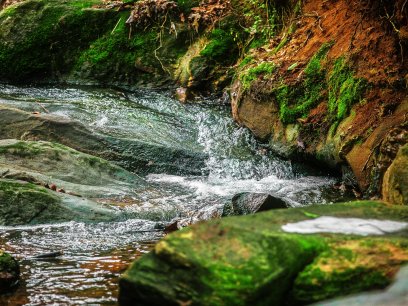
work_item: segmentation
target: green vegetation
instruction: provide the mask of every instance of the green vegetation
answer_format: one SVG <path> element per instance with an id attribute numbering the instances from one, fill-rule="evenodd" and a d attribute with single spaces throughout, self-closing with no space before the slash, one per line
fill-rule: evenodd
<path id="1" fill-rule="evenodd" d="M 210 37 L 211 39 L 209 43 L 200 53 L 200 55 L 205 57 L 211 60 L 222 62 L 230 61 L 231 62 L 235 61 L 234 51 L 237 49 L 236 44 L 234 41 L 234 32 L 232 29 L 228 32 L 224 30 L 220 29 L 214 29 L 211 33 Z"/>
<path id="2" fill-rule="evenodd" d="M 0 12 L 0 55 L 0 78 L 6 78 L 14 80 L 22 80 L 34 77 L 49 75 L 56 72 L 61 73 L 66 72 L 73 63 L 79 51 L 87 46 L 88 42 L 95 39 L 110 26 L 110 16 L 116 12 L 86 8 L 100 1 L 74 1 L 64 2 L 49 0 L 29 0 Z M 9 17 L 13 18 L 13 22 L 10 22 Z"/>
<path id="3" fill-rule="evenodd" d="M 275 68 L 275 65 L 271 62 L 263 62 L 254 67 L 252 67 L 242 72 L 239 77 L 242 83 L 243 89 L 245 90 L 249 89 L 253 81 L 257 79 L 261 76 L 265 76 L 270 75 L 274 72 Z"/>
<path id="4" fill-rule="evenodd" d="M 84 64 L 91 65 L 91 70 L 95 73 L 100 74 L 104 72 L 109 73 L 111 69 L 117 66 L 117 69 L 128 70 L 134 69 L 137 59 L 143 58 L 148 60 L 149 54 L 152 54 L 157 47 L 157 34 L 155 31 L 137 32 L 130 37 L 129 29 L 125 22 L 127 18 L 128 12 L 123 12 L 117 17 L 118 21 L 111 31 L 106 34 L 92 43 L 89 48 L 82 53 L 76 64 L 76 69 L 80 69 Z M 159 63 L 153 62 L 150 58 L 150 62 L 143 61 L 143 64 L 147 66 L 149 64 L 157 66 Z"/>
<path id="5" fill-rule="evenodd" d="M 328 84 L 329 93 L 328 94 L 328 106 L 330 114 L 335 121 L 340 121 L 348 115 L 352 105 L 360 101 L 365 91 L 367 84 L 365 80 L 360 78 L 354 78 L 352 70 L 345 59 L 343 57 L 336 59 L 332 70 L 329 75 Z"/>
<path id="6" fill-rule="evenodd" d="M 306 117 L 310 109 L 316 106 L 323 96 L 324 83 L 326 72 L 322 66 L 322 62 L 325 58 L 332 45 L 329 43 L 323 45 L 310 61 L 303 71 L 304 75 L 304 80 L 300 86 L 291 86 L 283 84 L 274 90 L 276 100 L 279 106 L 279 112 L 281 121 L 286 124 L 295 122 L 297 118 Z"/>

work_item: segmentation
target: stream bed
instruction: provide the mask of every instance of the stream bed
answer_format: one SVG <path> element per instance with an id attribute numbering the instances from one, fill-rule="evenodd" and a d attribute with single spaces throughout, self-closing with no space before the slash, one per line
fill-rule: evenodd
<path id="1" fill-rule="evenodd" d="M 0 104 L 35 113 L 47 113 L 79 121 L 91 130 L 114 139 L 133 141 L 197 153 L 205 157 L 203 169 L 195 169 L 200 175 L 166 172 L 136 173 L 141 181 L 127 189 L 111 187 L 113 196 L 89 198 L 105 205 L 112 205 L 127 217 L 117 221 L 93 223 L 74 222 L 10 227 L 0 226 L 0 245 L 20 260 L 23 280 L 16 292 L 0 298 L 0 305 L 116 305 L 118 276 L 124 271 L 130 262 L 150 250 L 156 241 L 164 236 L 161 225 L 177 219 L 186 219 L 192 222 L 219 217 L 224 204 L 239 192 L 266 192 L 282 198 L 292 207 L 321 203 L 328 204 L 350 198 L 334 186 L 339 179 L 317 171 L 311 170 L 281 159 L 269 152 L 265 146 L 258 144 L 249 131 L 233 122 L 229 108 L 215 99 L 199 100 L 194 104 L 181 105 L 168 92 L 154 91 L 143 91 L 127 92 L 116 89 L 107 89 L 80 87 L 16 87 L 8 85 L 0 85 Z M 47 260 L 35 260 L 32 256 L 61 250 L 64 256 Z M 125 159 L 119 164 L 126 165 Z"/>

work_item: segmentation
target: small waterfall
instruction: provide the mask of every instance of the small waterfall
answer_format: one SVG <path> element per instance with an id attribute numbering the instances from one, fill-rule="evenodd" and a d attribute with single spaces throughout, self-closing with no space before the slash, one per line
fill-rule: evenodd
<path id="1" fill-rule="evenodd" d="M 342 194 L 334 192 L 334 196 L 328 197 L 327 191 L 332 194 L 335 178 L 323 176 L 294 175 L 291 163 L 275 156 L 258 143 L 248 130 L 237 125 L 232 119 L 228 108 L 214 103 L 199 103 L 192 105 L 183 105 L 174 100 L 168 93 L 143 91 L 129 93 L 106 89 L 51 87 L 17 87 L 0 84 L 0 103 L 31 112 L 43 112 L 43 106 L 53 115 L 64 117 L 79 121 L 94 131 L 115 139 L 135 140 L 168 148 L 175 148 L 207 155 L 201 175 L 177 175 L 164 172 L 153 172 L 143 177 L 118 198 L 92 199 L 101 203 L 110 204 L 123 213 L 123 220 L 112 222 L 89 223 L 71 222 L 59 224 L 0 228 L 0 242 L 10 252 L 23 259 L 22 271 L 24 283 L 16 294 L 27 300 L 27 305 L 38 305 L 56 303 L 71 305 L 92 304 L 111 305 L 115 303 L 117 291 L 117 277 L 130 261 L 148 251 L 163 234 L 157 230 L 158 224 L 176 219 L 186 219 L 194 221 L 218 217 L 224 205 L 235 194 L 241 192 L 266 192 L 284 198 L 292 207 L 316 203 L 327 203 L 342 198 Z M 64 256 L 54 261 L 35 261 L 26 259 L 31 256 L 59 250 L 64 251 Z M 82 185 L 80 190 L 90 189 L 91 195 L 93 186 Z"/>

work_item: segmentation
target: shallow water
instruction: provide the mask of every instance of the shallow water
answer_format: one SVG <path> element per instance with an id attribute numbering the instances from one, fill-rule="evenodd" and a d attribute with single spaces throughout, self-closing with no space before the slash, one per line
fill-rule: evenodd
<path id="1" fill-rule="evenodd" d="M 232 121 L 229 109 L 213 100 L 201 101 L 194 105 L 183 105 L 174 100 L 168 93 L 141 91 L 131 93 L 108 89 L 49 87 L 19 87 L 0 85 L 0 104 L 5 104 L 31 112 L 45 112 L 78 120 L 96 132 L 123 139 L 134 139 L 167 147 L 184 149 L 204 153 L 208 156 L 201 176 L 183 176 L 166 173 L 150 173 L 142 178 L 145 183 L 132 186 L 113 199 L 92 199 L 97 201 L 116 206 L 127 217 L 117 222 L 105 222 L 89 224 L 73 222 L 61 224 L 0 228 L 0 239 L 5 249 L 21 259 L 24 283 L 17 292 L 5 298 L 0 298 L 0 304 L 21 305 L 111 305 L 116 303 L 117 289 L 117 277 L 133 259 L 149 250 L 164 234 L 157 230 L 158 224 L 180 218 L 188 218 L 195 221 L 219 216 L 225 202 L 238 192 L 268 192 L 283 198 L 293 207 L 316 203 L 328 203 L 342 199 L 346 196 L 332 186 L 338 179 L 328 176 L 312 176 L 305 173 L 294 173 L 292 162 L 279 159 L 257 143 L 248 130 L 238 126 Z M 60 250 L 65 253 L 61 258 L 47 261 L 32 260 L 30 256 Z"/>

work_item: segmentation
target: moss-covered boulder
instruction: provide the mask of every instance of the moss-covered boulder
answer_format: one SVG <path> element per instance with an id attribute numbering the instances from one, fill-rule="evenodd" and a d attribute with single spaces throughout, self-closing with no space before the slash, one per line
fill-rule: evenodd
<path id="1" fill-rule="evenodd" d="M 0 106 L 0 139 L 43 140 L 63 144 L 74 149 L 88 154 L 97 156 L 115 162 L 127 170 L 143 173 L 156 172 L 201 174 L 201 169 L 205 166 L 204 162 L 206 155 L 200 152 L 193 151 L 187 148 L 185 150 L 178 148 L 169 147 L 137 140 L 116 138 L 109 136 L 93 132 L 79 122 L 64 118 L 52 115 L 37 115 L 3 106 Z"/>
<path id="2" fill-rule="evenodd" d="M 102 3 L 97 0 L 82 1 L 78 0 L 61 1 L 49 0 L 28 0 L 8 7 L 0 12 L 0 80 L 22 81 L 32 79 L 57 78 L 70 70 L 82 50 L 88 47 L 90 42 L 96 39 L 103 33 L 114 27 L 116 11 L 90 8 L 95 4 Z"/>
<path id="3" fill-rule="evenodd" d="M 68 221 L 109 221 L 118 218 L 116 211 L 109 209 L 86 199 L 62 193 L 57 193 L 43 187 L 23 181 L 14 180 L 0 179 L 0 225 L 18 225 L 31 224 L 52 223 Z"/>
<path id="4" fill-rule="evenodd" d="M 14 286 L 18 283 L 20 271 L 18 262 L 9 254 L 0 249 L 0 293 L 4 293 L 10 290 Z"/>
<path id="5" fill-rule="evenodd" d="M 120 195 L 128 191 L 138 185 L 142 185 L 142 179 L 118 166 L 100 158 L 86 154 L 80 152 L 60 144 L 41 141 L 21 141 L 9 139 L 7 140 L 0 140 L 0 177 L 11 179 L 16 179 L 28 181 L 43 185 L 49 185 L 53 184 L 60 188 L 84 196 L 97 198 L 107 195 Z"/>
<path id="6" fill-rule="evenodd" d="M 407 304 L 408 282 L 408 266 L 406 265 L 401 268 L 399 272 L 397 273 L 395 282 L 384 290 L 378 290 L 366 292 L 359 294 L 355 294 L 348 297 L 344 297 L 326 301 L 323 301 L 312 305 L 327 306 L 340 306 L 347 305 L 370 306 L 382 306 L 386 305 L 399 306 L 403 306 Z"/>
<path id="7" fill-rule="evenodd" d="M 406 146 L 401 147 L 395 159 L 384 175 L 383 184 L 383 197 L 385 201 L 392 203 L 403 205 L 408 205 L 408 144 L 404 145 Z"/>
<path id="8" fill-rule="evenodd" d="M 119 300 L 121 305 L 178 305 L 187 303 L 193 305 L 291 305 L 308 303 L 329 297 L 385 286 L 390 283 L 399 266 L 408 260 L 408 209 L 400 206 L 391 207 L 380 202 L 367 202 L 363 201 L 301 208 L 275 210 L 246 216 L 226 218 L 195 225 L 170 235 L 157 244 L 153 251 L 132 264 L 120 280 L 120 293 Z M 398 227 L 382 236 L 376 235 L 361 236 L 356 234 L 343 234 L 340 228 L 338 233 L 323 232 L 311 234 L 291 233 L 286 226 L 308 220 L 316 220 L 323 216 L 335 217 L 338 222 L 347 224 L 350 217 L 357 218 L 363 223 L 369 219 L 378 219 L 379 224 L 388 224 L 390 220 L 399 221 Z"/>

